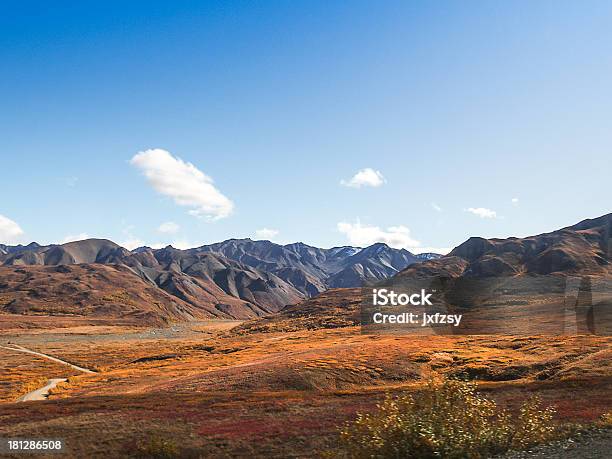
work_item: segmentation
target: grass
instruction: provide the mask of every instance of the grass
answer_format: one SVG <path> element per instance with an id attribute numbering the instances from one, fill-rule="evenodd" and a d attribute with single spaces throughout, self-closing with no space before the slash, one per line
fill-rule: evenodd
<path id="1" fill-rule="evenodd" d="M 127 449 L 128 455 L 135 458 L 148 459 L 171 459 L 185 456 L 181 451 L 175 440 L 156 435 L 153 435 L 148 438 L 136 441 L 134 445 L 130 445 Z"/>
<path id="2" fill-rule="evenodd" d="M 431 377 L 471 376 L 480 394 L 510 413 L 520 413 L 520 404 L 537 394 L 545 405 L 558 406 L 555 422 L 593 425 L 612 409 L 610 358 L 610 337 L 402 336 L 362 336 L 357 327 L 240 334 L 228 332 L 226 325 L 195 325 L 191 331 L 161 338 L 144 330 L 80 327 L 77 333 L 68 333 L 66 329 L 44 332 L 40 330 L 24 331 L 9 338 L 31 349 L 38 350 L 88 368 L 100 369 L 100 375 L 66 375 L 67 367 L 25 355 L 0 352 L 0 381 L 13 378 L 14 368 L 18 367 L 8 401 L 14 400 L 29 379 L 35 384 L 52 376 L 71 378 L 53 390 L 50 400 L 22 405 L 0 404 L 0 437 L 32 435 L 65 438 L 70 444 L 69 457 L 115 457 L 130 451 L 134 456 L 173 453 L 173 446 L 164 442 L 172 439 L 181 457 L 197 452 L 205 457 L 235 456 L 278 457 L 301 455 L 315 456 L 318 452 L 338 448 L 338 426 L 355 419 L 358 413 L 373 413 L 389 392 L 394 397 L 421 392 Z"/>
<path id="3" fill-rule="evenodd" d="M 107 302 L 123 304 L 133 306 L 137 305 L 136 304 L 129 292 L 125 290 L 119 290 L 106 295 L 101 298 L 102 301 Z M 159 305 L 159 302 L 154 304 Z"/>
<path id="4" fill-rule="evenodd" d="M 55 377 L 66 377 L 78 373 L 78 372 L 66 366 L 44 359 L 27 354 L 13 352 L 0 348 L 0 402 L 11 402 L 16 400 L 21 396 L 45 385 L 48 379 Z"/>

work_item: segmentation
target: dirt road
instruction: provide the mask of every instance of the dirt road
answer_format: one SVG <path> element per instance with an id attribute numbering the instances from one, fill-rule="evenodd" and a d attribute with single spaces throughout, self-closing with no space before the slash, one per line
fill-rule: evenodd
<path id="1" fill-rule="evenodd" d="M 8 346 L 0 346 L 2 348 L 7 350 L 19 352 L 26 353 L 42 357 L 55 362 L 70 366 L 72 368 L 82 372 L 91 374 L 95 373 L 94 371 L 84 368 L 78 366 L 57 358 L 52 356 L 31 350 L 16 344 L 11 344 Z"/>
<path id="2" fill-rule="evenodd" d="M 45 400 L 48 398 L 49 392 L 61 382 L 67 381 L 67 378 L 52 378 L 48 380 L 46 385 L 40 388 L 30 392 L 17 399 L 18 402 Z M 10 344 L 7 346 L 0 346 L 0 348 L 11 351 L 31 354 L 37 356 L 62 364 L 69 366 L 74 369 L 86 373 L 91 374 L 95 373 L 94 371 L 78 366 L 52 356 L 25 348 L 16 344 Z"/>

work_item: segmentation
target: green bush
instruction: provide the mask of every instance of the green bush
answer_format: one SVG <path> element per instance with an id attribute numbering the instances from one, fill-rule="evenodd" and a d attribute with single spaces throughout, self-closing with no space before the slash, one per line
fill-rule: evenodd
<path id="1" fill-rule="evenodd" d="M 480 458 L 498 454 L 513 448 L 522 448 L 544 441 L 552 436 L 554 428 L 551 423 L 554 411 L 550 408 L 542 409 L 538 399 L 530 399 L 521 407 L 517 416 L 513 417 L 505 410 L 498 408 L 495 402 L 477 393 L 475 384 L 453 380 L 447 380 L 440 382 L 431 381 L 424 390 L 413 394 L 406 394 L 393 398 L 388 396 L 373 414 L 360 414 L 355 421 L 340 430 L 340 450 L 335 455 L 340 457 L 363 458 Z"/>

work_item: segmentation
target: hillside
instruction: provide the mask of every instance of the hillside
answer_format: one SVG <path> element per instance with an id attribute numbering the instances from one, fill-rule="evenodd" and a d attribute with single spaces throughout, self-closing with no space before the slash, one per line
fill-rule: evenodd
<path id="1" fill-rule="evenodd" d="M 436 292 L 432 299 L 435 307 L 448 311 L 460 311 L 465 317 L 464 326 L 454 332 L 483 334 L 496 333 L 544 333 L 595 332 L 602 335 L 612 333 L 612 271 L 610 267 L 612 213 L 598 218 L 587 220 L 553 232 L 522 238 L 494 239 L 470 238 L 446 256 L 432 259 L 410 265 L 395 276 L 383 280 L 378 284 L 412 292 L 423 288 Z M 300 304 L 284 308 L 275 316 L 246 323 L 237 330 L 241 332 L 264 331 L 290 331 L 300 329 L 333 328 L 351 326 L 359 323 L 360 302 L 364 299 L 362 289 L 345 288 L 327 291 Z"/>
<path id="2" fill-rule="evenodd" d="M 129 251 L 108 240 L 102 239 L 88 239 L 81 241 L 68 243 L 60 245 L 41 246 L 35 243 L 25 246 L 20 246 L 12 247 L 3 261 L 3 265 L 12 266 L 37 265 L 64 265 L 73 264 L 96 263 L 108 264 L 113 263 L 119 263 L 125 256 L 129 255 Z"/>
<path id="3" fill-rule="evenodd" d="M 117 317 L 142 317 L 135 321 L 144 324 L 206 318 L 245 319 L 269 314 L 303 298 L 299 292 L 272 274 L 261 272 L 210 254 L 192 254 L 169 248 L 154 251 L 143 251 L 134 254 L 108 241 L 88 240 L 31 251 L 22 251 L 9 257 L 0 269 L 0 293 L 2 312 L 23 314 L 40 313 Z M 160 303 L 163 307 L 155 307 L 150 304 Z"/>
<path id="4" fill-rule="evenodd" d="M 612 272 L 610 265 L 612 213 L 551 232 L 524 238 L 492 239 L 472 237 L 442 258 L 427 253 L 423 262 L 409 252 L 378 244 L 362 249 L 347 247 L 321 249 L 300 243 L 282 246 L 271 242 L 236 239 L 188 250 L 141 248 L 131 252 L 108 240 L 94 239 L 59 245 L 2 246 L 0 288 L 4 312 L 21 313 L 68 310 L 70 314 L 109 314 L 116 316 L 135 314 L 137 309 L 157 316 L 156 320 L 182 320 L 200 317 L 244 319 L 266 316 L 281 311 L 280 320 L 289 318 L 305 327 L 335 326 L 354 322 L 342 305 L 346 293 L 349 303 L 355 303 L 356 291 L 349 289 L 390 278 L 392 282 L 444 282 L 438 296 L 448 305 L 459 307 L 522 303 L 539 298 L 554 308 L 587 287 L 579 286 L 581 277 L 589 276 L 588 293 L 595 302 L 605 303 L 609 295 L 609 279 Z M 124 289 L 129 283 L 130 301 L 121 307 L 98 302 L 100 298 Z M 143 302 L 154 290 L 164 308 L 152 308 Z M 88 283 L 84 272 L 106 270 L 97 278 L 95 287 Z M 83 271 L 67 281 L 62 267 Z M 577 278 L 577 282 L 560 280 L 563 276 Z M 337 324 L 331 317 L 335 315 L 343 317 Z M 320 293 L 338 287 L 342 289 Z M 36 289 L 30 285 L 38 281 Z"/>
<path id="5" fill-rule="evenodd" d="M 275 315 L 247 322 L 233 330 L 235 334 L 262 332 L 266 333 L 281 332 L 291 332 L 299 330 L 310 330 L 328 328 L 338 328 L 354 326 L 359 324 L 359 312 L 362 299 L 362 289 L 352 288 L 354 289 L 331 289 L 315 297 L 298 304 L 288 306 Z"/>
<path id="6" fill-rule="evenodd" d="M 612 258 L 612 213 L 598 218 L 585 220 L 577 224 L 551 232 L 524 238 L 490 239 L 472 237 L 454 249 L 446 256 L 411 266 L 401 272 L 399 276 L 412 277 L 419 277 L 444 274 L 450 277 L 477 277 L 481 278 L 501 276 L 558 274 L 563 275 L 584 275 L 607 276 L 612 274 L 611 262 Z"/>
<path id="7" fill-rule="evenodd" d="M 138 275 L 171 294 L 196 306 L 208 302 L 211 294 L 215 295 L 221 294 L 242 300 L 242 307 L 247 310 L 236 310 L 236 304 L 216 305 L 216 309 L 222 310 L 234 318 L 242 318 L 262 315 L 277 311 L 286 305 L 298 302 L 305 297 L 301 293 L 278 277 L 270 273 L 257 270 L 231 260 L 208 253 L 197 253 L 168 247 L 158 250 L 143 250 L 123 258 L 121 262 L 132 268 Z"/>
<path id="8" fill-rule="evenodd" d="M 24 246 L 0 246 L 0 263 L 5 269 L 1 278 L 12 281 L 0 283 L 0 296 L 3 300 L 4 312 L 20 313 L 45 312 L 56 314 L 63 310 L 71 314 L 96 315 L 122 316 L 140 304 L 146 289 L 159 289 L 156 294 L 171 300 L 164 311 L 151 310 L 144 303 L 141 310 L 151 312 L 153 321 L 180 320 L 202 317 L 245 319 L 268 315 L 326 290 L 329 286 L 356 287 L 367 281 L 379 280 L 394 274 L 418 259 L 408 252 L 379 244 L 363 249 L 348 247 L 321 249 L 300 243 L 283 246 L 268 241 L 232 240 L 188 250 L 179 250 L 169 246 L 162 249 L 140 248 L 131 252 L 106 239 L 90 239 L 65 244 L 44 246 L 34 243 Z M 127 281 L 131 286 L 129 301 L 124 310 L 109 307 L 107 303 L 97 303 L 98 297 L 88 297 L 90 286 L 79 275 L 70 280 L 69 288 L 62 269 L 40 269 L 43 267 L 64 267 L 98 271 L 104 267 L 124 273 L 121 280 L 118 275 L 101 275 L 95 289 L 103 295 L 123 290 Z M 17 281 L 16 272 L 38 281 L 44 272 L 45 282 L 40 282 L 37 290 Z M 129 280 L 133 277 L 139 278 L 137 282 Z"/>
<path id="9" fill-rule="evenodd" d="M 57 266 L 0 267 L 0 312 L 7 314 L 22 314 L 31 315 L 46 314 L 66 316 L 73 315 L 120 319 L 124 322 L 145 325 L 159 325 L 174 321 L 201 319 L 217 316 L 223 317 L 224 314 L 196 307 L 145 282 L 125 266 L 106 266 L 98 264 L 85 265 Z M 225 302 L 234 300 L 224 297 Z"/>
<path id="10" fill-rule="evenodd" d="M 394 249 L 383 243 L 377 243 L 362 249 L 351 247 L 336 247 L 329 249 L 323 249 L 300 243 L 281 245 L 266 241 L 253 241 L 249 239 L 232 239 L 221 243 L 204 246 L 192 250 L 199 252 L 212 252 L 254 268 L 271 272 L 286 281 L 308 297 L 324 291 L 329 288 L 350 287 L 359 287 L 365 283 L 390 277 L 411 264 L 422 260 L 405 249 Z M 436 253 L 425 255 L 435 257 Z"/>

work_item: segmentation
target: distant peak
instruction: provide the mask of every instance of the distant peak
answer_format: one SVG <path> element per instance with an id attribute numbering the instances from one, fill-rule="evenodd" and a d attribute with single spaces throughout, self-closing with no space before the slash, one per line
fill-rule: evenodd
<path id="1" fill-rule="evenodd" d="M 68 242 L 61 244 L 57 245 L 66 246 L 70 245 L 89 244 L 93 243 L 97 244 L 101 243 L 102 244 L 109 245 L 117 247 L 121 247 L 119 245 L 112 241 L 108 239 L 102 238 L 86 238 L 88 239 L 77 240 Z"/>
<path id="2" fill-rule="evenodd" d="M 391 248 L 385 243 L 381 242 L 377 242 L 364 249 L 365 250 L 372 250 L 387 249 Z"/>
<path id="3" fill-rule="evenodd" d="M 136 253 L 140 253 L 145 252 L 151 250 L 152 250 L 152 248 L 148 246 L 141 246 L 136 248 L 132 250 L 131 251 L 131 252 Z"/>

